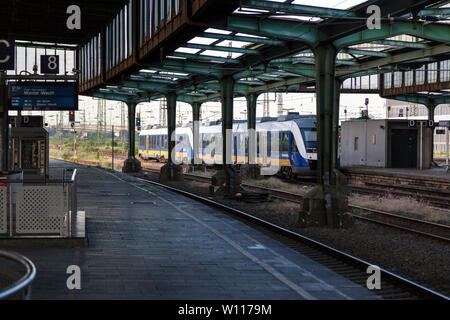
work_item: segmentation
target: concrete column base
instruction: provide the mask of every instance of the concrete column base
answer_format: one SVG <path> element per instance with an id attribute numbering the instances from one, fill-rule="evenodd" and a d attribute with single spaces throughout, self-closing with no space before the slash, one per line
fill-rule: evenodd
<path id="1" fill-rule="evenodd" d="M 327 226 L 333 228 L 347 228 L 353 225 L 353 216 L 349 213 L 347 193 L 341 189 L 334 186 L 326 185 L 318 186 L 306 194 L 302 201 L 301 209 L 297 223 L 297 227 L 318 226 L 322 227 Z"/>
<path id="2" fill-rule="evenodd" d="M 176 165 L 168 163 L 161 167 L 160 173 L 159 180 L 162 183 L 170 181 L 182 181 L 184 180 L 183 171 L 183 167 L 179 165 Z"/>
<path id="3" fill-rule="evenodd" d="M 210 188 L 210 194 L 213 195 L 233 196 L 244 190 L 241 186 L 242 181 L 241 179 L 240 172 L 235 169 L 236 168 L 231 168 L 230 186 L 227 186 L 227 177 L 225 171 L 223 170 L 220 171 L 212 177 Z"/>
<path id="4" fill-rule="evenodd" d="M 128 157 L 124 162 L 123 169 L 122 167 L 122 172 L 127 173 L 133 173 L 140 172 L 142 168 L 141 163 L 140 161 L 133 157 Z"/>
<path id="5" fill-rule="evenodd" d="M 261 173 L 261 166 L 257 164 L 244 164 L 240 166 L 240 172 L 241 178 L 245 179 L 260 179 L 262 178 Z"/>

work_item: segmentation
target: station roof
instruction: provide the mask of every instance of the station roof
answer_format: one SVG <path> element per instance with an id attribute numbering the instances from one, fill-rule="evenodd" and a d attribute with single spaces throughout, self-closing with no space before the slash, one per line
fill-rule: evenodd
<path id="1" fill-rule="evenodd" d="M 190 35 L 165 47 L 163 59 L 155 59 L 154 54 L 140 61 L 142 67 L 127 74 L 125 79 L 109 85 L 96 88 L 91 95 L 105 98 L 144 101 L 161 98 L 168 92 L 177 92 L 179 100 L 191 103 L 218 100 L 220 87 L 218 79 L 230 73 L 236 81 L 235 90 L 236 95 L 245 95 L 252 92 L 260 93 L 269 91 L 298 92 L 314 90 L 316 69 L 313 48 L 322 40 L 330 40 L 339 51 L 336 63 L 337 74 L 342 80 L 357 76 L 367 76 L 387 72 L 420 68 L 423 64 L 450 58 L 450 28 L 447 18 L 450 14 L 449 1 L 384 1 L 342 0 L 320 1 L 288 0 L 269 1 L 259 0 L 243 0 L 238 2 L 230 1 L 221 7 L 205 10 L 208 14 L 196 16 L 196 29 Z M 367 6 L 374 3 L 382 9 L 383 25 L 379 32 L 368 32 L 366 24 L 367 18 Z"/>
<path id="2" fill-rule="evenodd" d="M 86 41 L 95 34 L 99 33 L 102 29 L 117 13 L 128 1 L 124 0 L 94 0 L 88 1 L 56 0 L 0 0 L 0 33 L 2 37 L 21 40 L 39 41 L 53 43 L 80 44 Z M 66 22 L 70 14 L 67 14 L 67 8 L 72 5 L 77 5 L 80 7 L 82 16 L 82 25 L 81 30 L 68 30 L 66 27 Z"/>
<path id="3" fill-rule="evenodd" d="M 428 63 L 450 59 L 450 19 L 450 1 L 430 0 L 328 0 L 324 1 L 298 0 L 195 0 L 191 1 L 182 0 L 170 2 L 180 4 L 178 15 L 187 15 L 179 30 L 172 26 L 173 31 L 163 33 L 164 29 L 152 30 L 153 38 L 145 43 L 133 44 L 138 54 L 120 59 L 116 56 L 128 51 L 129 43 L 123 42 L 128 48 L 108 48 L 103 58 L 111 62 L 108 70 L 98 74 L 98 63 L 90 63 L 94 58 L 89 54 L 96 53 L 91 44 L 99 41 L 95 36 L 109 25 L 114 28 L 120 10 L 131 13 L 130 1 L 83 1 L 89 21 L 89 29 L 64 38 L 78 44 L 80 56 L 84 53 L 87 66 L 82 66 L 81 82 L 82 94 L 113 100 L 142 102 L 162 98 L 169 92 L 177 92 L 178 100 L 190 103 L 218 100 L 220 88 L 219 79 L 227 75 L 233 76 L 235 83 L 235 95 L 273 91 L 290 92 L 314 91 L 316 71 L 314 51 L 318 44 L 326 41 L 339 51 L 336 63 L 336 74 L 344 81 L 352 77 L 376 75 L 382 73 L 417 69 Z M 17 39 L 46 40 L 57 43 L 66 31 L 53 35 L 47 24 L 31 30 L 30 22 L 28 29 L 17 22 L 8 35 Z M 13 13 L 22 20 L 37 21 L 37 14 L 31 8 L 50 6 L 50 1 L 1 1 L 15 4 L 15 10 L 33 3 L 24 13 Z M 380 30 L 369 30 L 366 24 L 368 16 L 367 9 L 369 5 L 376 5 L 381 9 L 382 25 Z M 69 5 L 69 1 L 60 1 L 46 13 L 46 18 Z M 149 26 L 140 25 L 141 33 Z M 5 27 L 6 22 L 0 22 L 0 30 Z M 192 4 L 190 10 L 185 9 L 186 3 Z M 440 90 L 438 94 L 446 96 L 447 92 Z M 157 2 L 142 0 L 140 4 Z M 154 47 L 149 50 L 143 50 L 150 44 Z M 63 14 L 64 24 L 67 15 Z"/>

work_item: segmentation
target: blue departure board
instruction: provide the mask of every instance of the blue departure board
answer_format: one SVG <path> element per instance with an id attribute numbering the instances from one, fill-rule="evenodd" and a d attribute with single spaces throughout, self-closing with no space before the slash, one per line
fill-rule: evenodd
<path id="1" fill-rule="evenodd" d="M 73 110 L 78 110 L 78 84 L 75 82 L 17 82 L 9 84 L 9 110 L 27 110 L 50 111 Z"/>

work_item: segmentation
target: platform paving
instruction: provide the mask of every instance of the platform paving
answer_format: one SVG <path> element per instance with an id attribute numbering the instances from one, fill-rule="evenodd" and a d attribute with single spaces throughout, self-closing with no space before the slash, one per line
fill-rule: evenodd
<path id="1" fill-rule="evenodd" d="M 78 208 L 85 211 L 88 243 L 85 248 L 74 248 L 16 249 L 21 253 L 29 257 L 36 265 L 38 272 L 32 290 L 34 299 L 245 299 L 379 299 L 374 293 L 348 280 L 277 241 L 239 221 L 217 210 L 161 188 L 145 184 L 123 174 L 115 174 L 96 168 L 80 167 L 78 178 Z M 71 264 L 81 267 L 81 290 L 69 290 L 66 285 L 67 277 L 66 270 Z M 61 167 L 69 165 L 58 161 L 52 161 L 52 167 Z"/>

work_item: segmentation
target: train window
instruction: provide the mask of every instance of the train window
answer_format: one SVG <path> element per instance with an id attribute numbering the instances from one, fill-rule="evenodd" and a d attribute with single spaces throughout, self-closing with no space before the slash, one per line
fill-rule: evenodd
<path id="1" fill-rule="evenodd" d="M 303 139 L 305 144 L 306 149 L 317 149 L 317 129 L 315 128 L 305 128 L 301 130 Z"/>
<path id="2" fill-rule="evenodd" d="M 287 132 L 282 132 L 281 145 L 281 151 L 284 152 L 288 152 L 289 150 L 289 133 Z"/>
<path id="3" fill-rule="evenodd" d="M 167 136 L 164 136 L 164 149 L 167 150 L 168 150 L 168 141 Z"/>
<path id="4" fill-rule="evenodd" d="M 354 140 L 354 151 L 357 151 L 358 149 L 358 147 L 359 137 L 355 137 Z"/>

